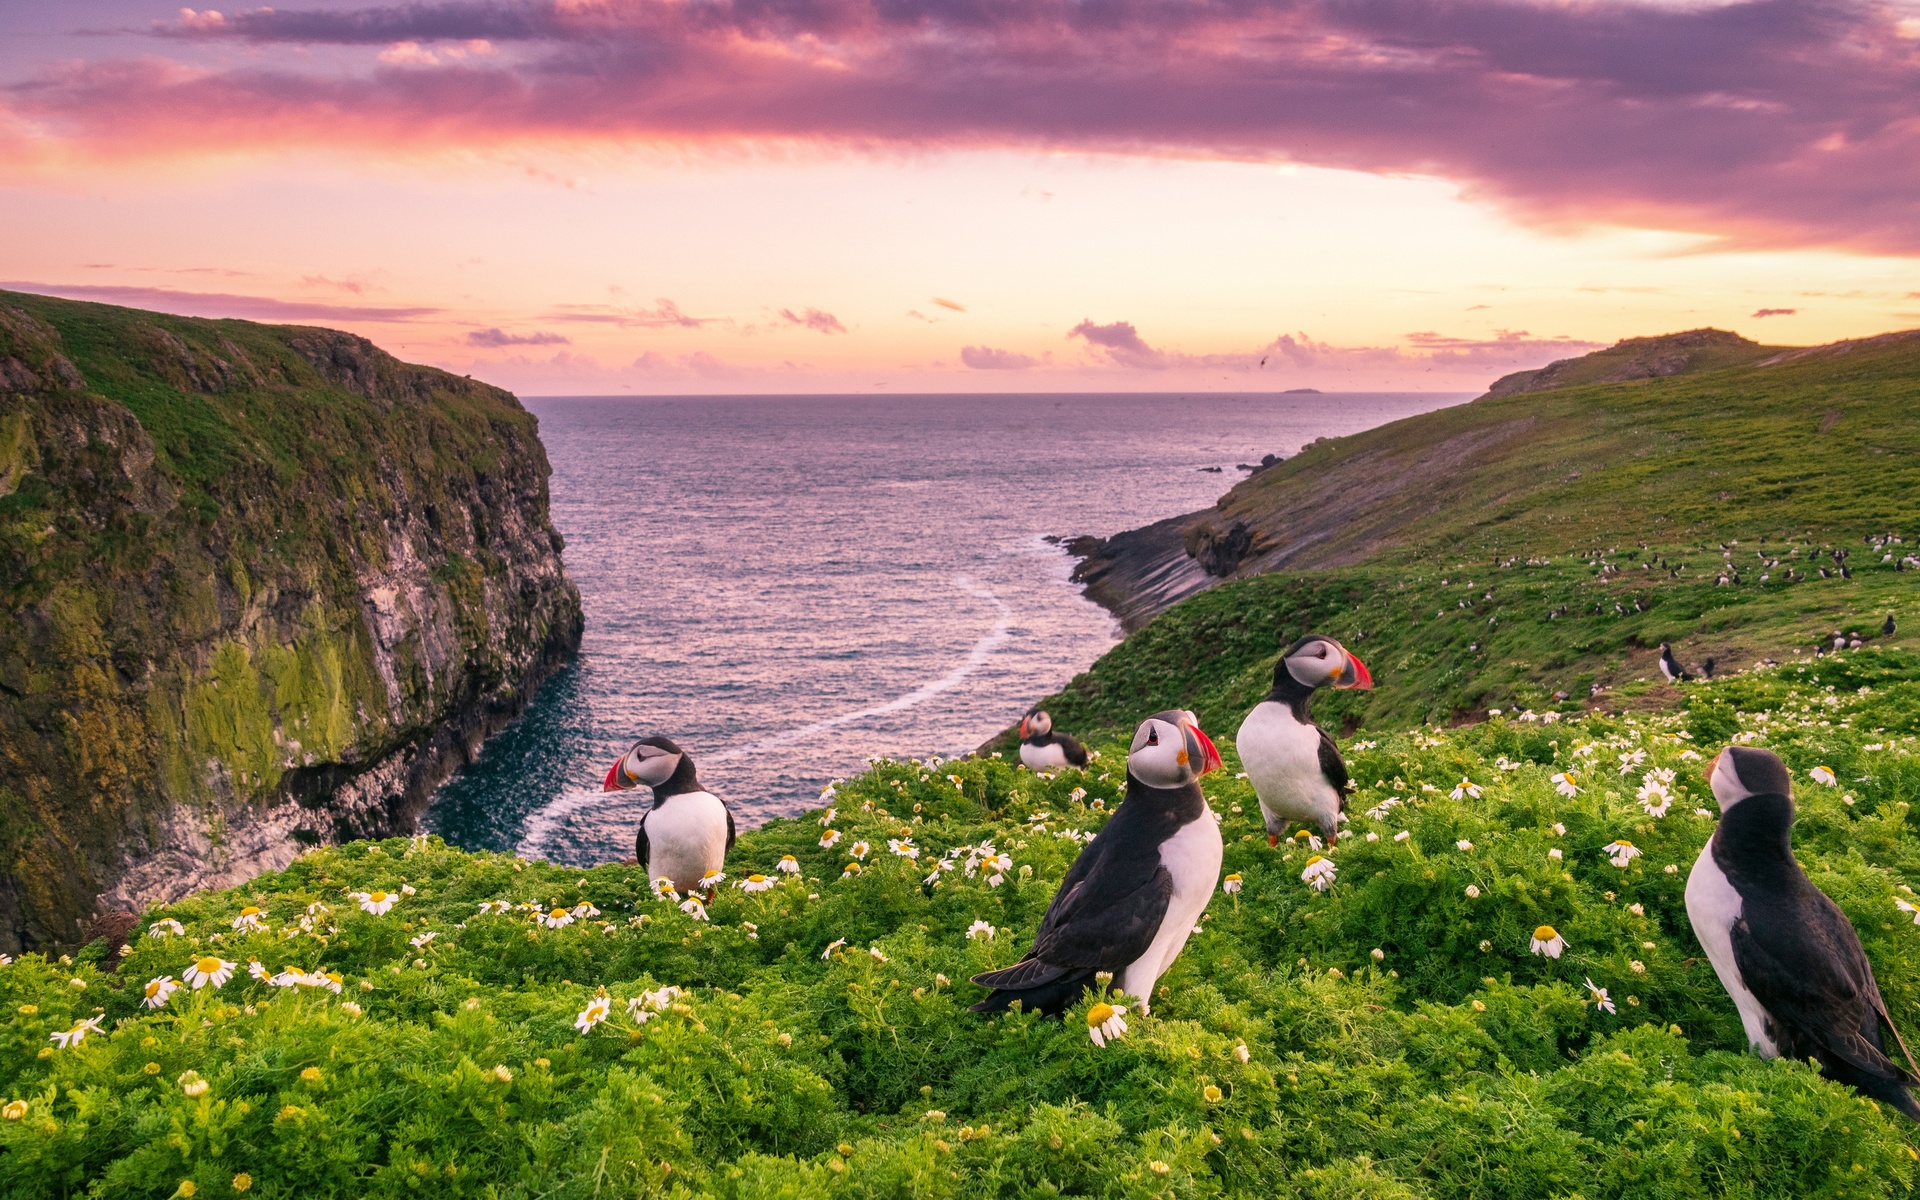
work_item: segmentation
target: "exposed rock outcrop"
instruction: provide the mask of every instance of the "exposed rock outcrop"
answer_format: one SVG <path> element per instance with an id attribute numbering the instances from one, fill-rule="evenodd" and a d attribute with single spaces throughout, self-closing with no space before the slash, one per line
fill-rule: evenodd
<path id="1" fill-rule="evenodd" d="M 0 782 L 0 951 L 76 942 L 95 912 L 130 910 L 283 866 L 308 844 L 410 830 L 436 785 L 512 717 L 578 645 L 582 612 L 548 517 L 548 463 L 532 418 L 509 393 L 444 372 L 402 363 L 360 338 L 327 330 L 192 319 L 0 292 Z"/>

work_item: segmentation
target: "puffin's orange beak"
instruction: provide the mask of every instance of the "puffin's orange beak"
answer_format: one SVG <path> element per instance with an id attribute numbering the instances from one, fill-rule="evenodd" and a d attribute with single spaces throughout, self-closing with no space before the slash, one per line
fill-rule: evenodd
<path id="1" fill-rule="evenodd" d="M 622 770 L 625 759 L 625 754 L 620 759 L 616 760 L 607 773 L 603 785 L 603 792 L 610 792 L 625 790 L 631 786 L 625 782 L 622 776 Z"/>
<path id="2" fill-rule="evenodd" d="M 1022 717 L 1019 727 L 1019 735 L 1024 740 L 1029 734 L 1030 717 Z"/>
<path id="3" fill-rule="evenodd" d="M 1215 746 L 1200 727 L 1196 724 L 1191 727 L 1201 750 L 1201 761 L 1197 774 L 1203 775 L 1222 766 L 1222 760 Z"/>
<path id="4" fill-rule="evenodd" d="M 1345 677 L 1335 682 L 1332 686 L 1342 689 L 1354 689 L 1371 690 L 1374 685 L 1370 672 L 1363 661 L 1342 646 L 1351 667 L 1350 673 L 1343 673 Z"/>
<path id="5" fill-rule="evenodd" d="M 1719 761 L 1725 750 L 1718 753 L 1709 761 L 1704 773 L 1706 779 L 1710 786 Z"/>

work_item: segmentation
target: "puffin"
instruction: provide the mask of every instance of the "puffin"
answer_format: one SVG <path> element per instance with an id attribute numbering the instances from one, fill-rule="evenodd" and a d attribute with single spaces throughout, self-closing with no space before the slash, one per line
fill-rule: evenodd
<path id="1" fill-rule="evenodd" d="M 1707 778 L 1724 815 L 1688 877 L 1685 898 L 1689 919 L 1718 977 L 1734 1001 L 1750 1043 L 1765 1058 L 1815 1059 L 1824 1074 L 1920 1121 L 1920 1106 L 1909 1091 L 1920 1073 L 1889 1014 L 1855 930 L 1840 909 L 1810 882 L 1792 854 L 1791 829 L 1795 814 L 1788 771 L 1777 756 L 1768 750 L 1735 746 L 1722 750 L 1709 765 Z M 1886 1053 L 1883 1026 L 1901 1050 L 1910 1071 L 1897 1066 Z"/>
<path id="2" fill-rule="evenodd" d="M 1063 878 L 1025 957 L 1013 966 L 976 975 L 971 982 L 993 990 L 971 1008 L 978 1013 L 998 1012 L 1019 1001 L 1024 1009 L 1054 1016 L 1073 1004 L 1099 972 L 1111 972 L 1114 990 L 1137 999 L 1141 1012 L 1149 1012 L 1154 984 L 1180 953 L 1218 885 L 1223 856 L 1223 835 L 1201 791 L 1199 777 L 1221 765 L 1220 755 L 1191 712 L 1168 710 L 1147 717 L 1138 727 L 1128 753 L 1126 794 L 1098 835 L 1086 844 Z"/>
<path id="3" fill-rule="evenodd" d="M 1020 725 L 1020 762 L 1031 770 L 1040 773 L 1057 771 L 1067 766 L 1084 767 L 1089 763 L 1088 753 L 1082 744 L 1070 735 L 1054 731 L 1050 715 L 1046 711 L 1036 709 L 1023 718 Z"/>
<path id="4" fill-rule="evenodd" d="M 1661 652 L 1659 667 L 1666 680 L 1671 683 L 1687 681 L 1692 678 L 1673 654 L 1670 644 L 1663 641 L 1660 648 Z"/>
<path id="5" fill-rule="evenodd" d="M 735 841 L 735 826 L 730 807 L 700 784 L 693 759 L 667 737 L 652 736 L 639 739 L 606 773 L 603 792 L 621 791 L 644 785 L 653 789 L 653 804 L 642 817 L 636 839 L 636 860 L 645 866 L 649 881 L 668 879 L 676 890 L 687 893 L 700 887 L 708 873 L 720 870 Z"/>
<path id="6" fill-rule="evenodd" d="M 1881 636 L 1889 638 L 1895 636 L 1898 627 L 1893 614 L 1889 613 L 1881 628 Z"/>
<path id="7" fill-rule="evenodd" d="M 1334 741 L 1313 722 L 1308 709 L 1314 693 L 1322 687 L 1371 689 L 1374 683 L 1366 666 L 1335 639 L 1313 633 L 1300 638 L 1281 655 L 1275 666 L 1273 686 L 1267 698 L 1250 711 L 1235 736 L 1242 763 L 1259 799 L 1271 845 L 1276 847 L 1289 820 L 1312 823 L 1330 844 L 1336 839 L 1338 817 L 1345 807 L 1349 774 Z"/>

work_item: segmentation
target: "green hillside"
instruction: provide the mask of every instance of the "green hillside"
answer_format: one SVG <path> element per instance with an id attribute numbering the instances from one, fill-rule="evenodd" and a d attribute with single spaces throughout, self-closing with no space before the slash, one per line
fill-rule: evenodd
<path id="1" fill-rule="evenodd" d="M 1920 572 L 1895 569 L 1920 544 L 1920 332 L 1806 351 L 1772 352 L 1762 365 L 1486 398 L 1321 444 L 1236 486 L 1206 521 L 1245 521 L 1254 532 L 1255 552 L 1230 579 L 1164 613 L 1046 703 L 1066 730 L 1127 729 L 1139 713 L 1181 704 L 1228 731 L 1266 690 L 1275 654 L 1308 628 L 1337 636 L 1371 665 L 1379 690 L 1323 699 L 1324 713 L 1351 729 L 1476 719 L 1492 707 L 1551 704 L 1555 692 L 1612 706 L 1672 702 L 1655 666 L 1660 642 L 1671 641 L 1690 665 L 1712 657 L 1721 671 L 1808 655 L 1837 629 L 1873 638 L 1889 613 L 1920 631 Z M 1853 578 L 1842 579 L 1832 551 L 1845 551 Z"/>
<path id="2" fill-rule="evenodd" d="M 1615 718 L 1517 713 L 1459 730 L 1417 730 L 1346 744 L 1360 788 L 1329 891 L 1302 882 L 1309 846 L 1268 849 L 1251 789 L 1228 768 L 1204 780 L 1243 890 L 1218 895 L 1145 1016 L 1126 997 L 1125 1031 L 1102 1047 L 1089 1036 L 1090 998 L 1059 1021 L 964 1011 L 981 993 L 966 977 L 1018 958 L 1066 865 L 1119 799 L 1122 744 L 1106 743 L 1091 768 L 1044 781 L 1001 760 L 882 762 L 825 798 L 836 808 L 742 835 L 728 869 L 763 892 L 725 886 L 703 914 L 652 897 L 632 866 L 568 869 L 403 839 L 311 850 L 285 871 L 149 912 L 117 972 L 100 970 L 101 944 L 73 962 L 28 956 L 0 971 L 0 1196 L 545 1197 L 1474 1197 L 1885 1197 L 1911 1194 L 1920 1129 L 1799 1065 L 1749 1056 L 1736 1014 L 1695 945 L 1683 911 L 1685 873 L 1713 827 L 1700 767 L 1729 738 L 1774 747 L 1799 782 L 1799 857 L 1858 927 L 1896 1020 L 1920 1032 L 1920 930 L 1909 917 L 1920 852 L 1910 806 L 1920 787 L 1920 655 L 1868 650 L 1695 688 L 1676 710 Z M 147 980 L 180 975 L 203 954 L 235 965 L 232 980 L 140 1007 Z M 1566 943 L 1559 958 L 1533 951 L 1540 925 Z M 73 1046 L 52 1040 L 90 1017 L 100 1024 Z M 354 893 L 394 898 L 386 913 L 361 912 Z"/>

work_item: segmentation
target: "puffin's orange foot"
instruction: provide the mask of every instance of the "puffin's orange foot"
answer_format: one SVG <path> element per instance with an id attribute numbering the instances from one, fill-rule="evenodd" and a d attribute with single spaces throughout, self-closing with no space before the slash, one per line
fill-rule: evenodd
<path id="1" fill-rule="evenodd" d="M 1276 848 L 1280 840 L 1279 835 L 1271 833 L 1269 835 L 1269 844 L 1270 848 Z"/>

